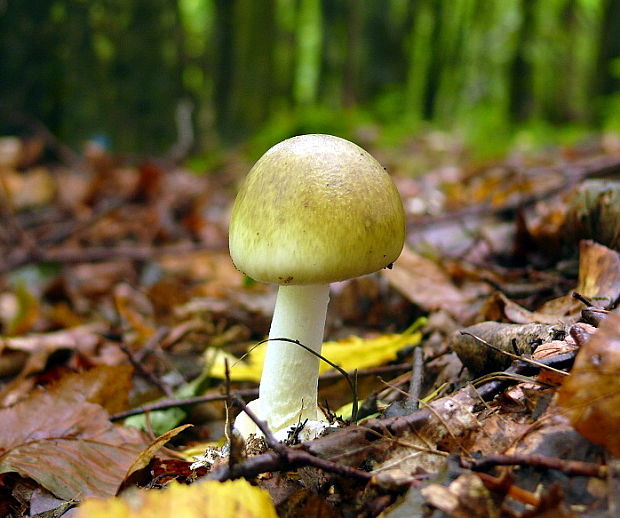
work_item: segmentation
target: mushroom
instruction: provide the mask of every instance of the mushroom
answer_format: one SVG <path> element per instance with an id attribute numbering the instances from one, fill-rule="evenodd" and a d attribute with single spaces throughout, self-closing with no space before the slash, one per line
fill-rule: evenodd
<path id="1" fill-rule="evenodd" d="M 405 216 L 400 196 L 389 174 L 369 153 L 351 142 L 331 135 L 312 134 L 290 138 L 272 147 L 254 165 L 240 189 L 232 210 L 229 238 L 230 253 L 236 268 L 255 280 L 279 285 L 259 390 L 259 398 L 250 403 L 250 408 L 275 432 L 286 429 L 306 419 L 312 422 L 324 417 L 317 407 L 319 358 L 293 343 L 276 339 L 283 338 L 298 342 L 320 354 L 329 297 L 329 284 L 374 272 L 391 265 L 401 253 L 405 234 Z M 235 421 L 235 427 L 244 438 L 259 431 L 244 413 Z"/>

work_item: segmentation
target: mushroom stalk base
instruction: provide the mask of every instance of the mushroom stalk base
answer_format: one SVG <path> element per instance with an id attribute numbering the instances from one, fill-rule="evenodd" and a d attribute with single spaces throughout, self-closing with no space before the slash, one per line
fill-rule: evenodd
<path id="1" fill-rule="evenodd" d="M 298 341 L 315 352 L 320 353 L 322 345 L 329 295 L 329 284 L 324 285 L 300 285 L 279 287 L 259 390 L 259 399 L 252 404 L 261 419 L 266 420 L 271 430 L 275 432 L 305 419 L 316 420 L 319 358 L 292 342 L 273 340 L 279 338 L 286 338 Z"/>

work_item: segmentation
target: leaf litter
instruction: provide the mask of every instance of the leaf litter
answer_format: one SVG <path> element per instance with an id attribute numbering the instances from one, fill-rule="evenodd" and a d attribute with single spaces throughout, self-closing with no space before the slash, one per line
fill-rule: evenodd
<path id="1" fill-rule="evenodd" d="M 324 366 L 320 387 L 321 404 L 338 425 L 333 433 L 306 443 L 240 445 L 229 441 L 226 422 L 237 410 L 227 402 L 236 394 L 255 394 L 264 347 L 251 348 L 267 334 L 274 297 L 274 288 L 251 282 L 234 269 L 226 250 L 227 220 L 235 183 L 251 164 L 236 155 L 202 176 L 148 159 L 132 165 L 102 151 L 84 153 L 80 165 L 44 162 L 42 145 L 20 158 L 20 138 L 2 137 L 0 249 L 0 514 L 17 517 L 54 511 L 55 516 L 168 516 L 166 509 L 178 516 L 431 516 L 438 510 L 449 516 L 598 516 L 614 508 L 617 488 L 617 354 L 620 283 L 618 188 L 620 158 L 602 145 L 511 157 L 500 163 L 475 165 L 456 155 L 454 165 L 439 164 L 421 178 L 407 176 L 413 156 L 381 150 L 400 189 L 408 215 L 408 245 L 392 270 L 333 286 L 324 356 L 356 376 L 360 422 L 348 422 L 351 394 L 340 374 Z M 415 332 L 410 326 L 422 317 L 427 324 Z M 411 379 L 416 362 L 423 375 Z M 402 404 L 419 392 L 422 400 Z"/>

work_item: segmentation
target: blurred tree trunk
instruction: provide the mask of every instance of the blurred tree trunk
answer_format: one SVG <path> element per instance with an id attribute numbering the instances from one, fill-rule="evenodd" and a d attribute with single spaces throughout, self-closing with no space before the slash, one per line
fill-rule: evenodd
<path id="1" fill-rule="evenodd" d="M 275 0 L 217 0 L 216 7 L 219 45 L 218 49 L 219 61 L 217 69 L 219 75 L 216 90 L 218 121 L 225 136 L 229 138 L 239 138 L 246 137 L 266 119 L 270 112 L 270 102 L 272 98 L 273 48 L 273 36 L 275 29 Z"/>
<path id="2" fill-rule="evenodd" d="M 597 62 L 599 74 L 595 89 L 597 93 L 604 95 L 617 94 L 620 92 L 620 2 L 613 0 L 606 0 L 603 5 L 602 24 L 598 49 L 598 55 Z"/>
<path id="3" fill-rule="evenodd" d="M 38 117 L 55 129 L 62 123 L 63 113 L 61 105 L 57 102 L 61 89 L 63 74 L 60 64 L 59 42 L 57 36 L 60 28 L 52 16 L 52 7 L 56 2 L 52 0 L 39 0 L 36 10 L 27 2 L 6 2 L 0 6 L 0 113 L 5 132 L 15 131 L 13 124 L 21 126 L 24 115 Z"/>
<path id="4" fill-rule="evenodd" d="M 436 69 L 433 65 L 435 56 L 432 43 L 434 37 L 436 20 L 430 0 L 421 0 L 414 3 L 413 8 L 411 29 L 407 39 L 408 45 L 407 71 L 404 95 L 404 111 L 410 120 L 417 121 L 427 118 L 430 114 L 427 108 L 426 100 L 429 94 L 430 83 L 432 77 L 431 70 Z"/>
<path id="5" fill-rule="evenodd" d="M 532 69 L 530 60 L 528 56 L 530 50 L 529 47 L 534 26 L 534 16 L 533 12 L 535 4 L 535 0 L 521 0 L 521 22 L 517 37 L 517 45 L 510 72 L 510 111 L 515 121 L 522 122 L 528 119 L 532 113 L 532 97 L 533 93 L 532 78 Z"/>
<path id="6" fill-rule="evenodd" d="M 365 4 L 358 1 L 360 0 L 347 0 L 347 27 L 346 50 L 343 74 L 342 102 L 344 106 L 350 107 L 356 104 L 358 96 L 362 62 L 361 61 L 362 49 L 364 44 L 363 37 L 364 11 Z"/>
<path id="7" fill-rule="evenodd" d="M 320 0 L 304 0 L 299 5 L 296 20 L 296 58 L 294 62 L 295 68 L 293 87 L 293 95 L 296 105 L 311 105 L 316 104 L 320 77 L 323 45 L 322 13 Z"/>

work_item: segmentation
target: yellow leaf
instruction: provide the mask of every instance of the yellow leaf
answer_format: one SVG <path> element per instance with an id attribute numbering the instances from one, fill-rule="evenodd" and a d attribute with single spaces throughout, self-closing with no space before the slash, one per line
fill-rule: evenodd
<path id="1" fill-rule="evenodd" d="M 378 337 L 366 339 L 354 336 L 338 341 L 324 342 L 321 353 L 325 357 L 345 370 L 349 371 L 381 365 L 396 358 L 397 353 L 406 346 L 418 345 L 422 334 L 417 330 L 424 322 L 418 321 L 401 334 L 386 334 Z M 207 354 L 207 364 L 211 364 L 211 377 L 225 378 L 225 359 L 228 359 L 231 381 L 260 381 L 261 374 L 267 346 L 267 342 L 251 349 L 243 361 L 218 349 L 208 349 Z M 326 363 L 320 362 L 320 374 L 332 368 Z M 295 343 L 290 343 L 290 347 L 296 347 Z"/>
<path id="2" fill-rule="evenodd" d="M 132 502 L 116 497 L 105 500 L 87 499 L 79 507 L 75 518 L 217 518 L 224 517 L 247 518 L 278 518 L 268 492 L 251 485 L 244 479 L 224 482 L 208 481 L 187 486 L 173 482 L 164 490 L 141 491 L 132 496 Z"/>

